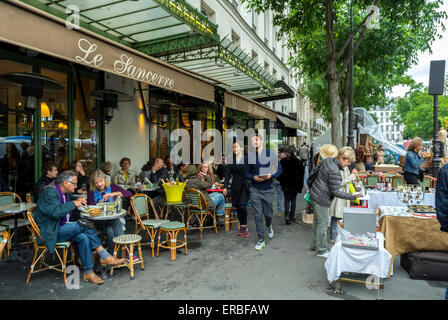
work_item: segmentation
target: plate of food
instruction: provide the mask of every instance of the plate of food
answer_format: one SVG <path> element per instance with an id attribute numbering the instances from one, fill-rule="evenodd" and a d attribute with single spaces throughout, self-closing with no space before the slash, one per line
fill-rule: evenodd
<path id="1" fill-rule="evenodd" d="M 410 205 L 409 208 L 410 209 L 415 213 L 425 213 L 436 214 L 436 211 L 434 207 L 426 205 Z"/>

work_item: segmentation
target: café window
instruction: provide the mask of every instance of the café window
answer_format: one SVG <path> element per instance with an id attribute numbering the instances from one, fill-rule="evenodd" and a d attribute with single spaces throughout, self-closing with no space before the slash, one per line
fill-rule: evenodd
<path id="1" fill-rule="evenodd" d="M 50 161 L 55 163 L 59 172 L 68 169 L 69 163 L 68 147 L 69 145 L 69 127 L 68 110 L 67 87 L 67 73 L 42 68 L 41 74 L 56 81 L 64 86 L 64 90 L 52 91 L 45 91 L 41 100 L 42 105 L 41 110 L 41 137 L 42 159 L 42 166 Z"/>
<path id="2" fill-rule="evenodd" d="M 17 192 L 24 199 L 25 193 L 33 190 L 34 182 L 34 138 L 33 113 L 24 109 L 25 99 L 21 93 L 21 87 L 5 81 L 0 80 L 0 161 L 1 165 L 0 169 L 1 176 L 11 191 Z M 3 59 L 0 62 L 0 74 L 15 72 L 32 72 L 32 67 L 33 66 Z"/>

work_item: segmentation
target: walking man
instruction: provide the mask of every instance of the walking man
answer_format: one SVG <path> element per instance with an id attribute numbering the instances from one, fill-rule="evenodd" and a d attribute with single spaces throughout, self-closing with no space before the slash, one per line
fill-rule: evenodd
<path id="1" fill-rule="evenodd" d="M 263 224 L 263 216 L 264 216 L 269 238 L 271 239 L 275 236 L 272 226 L 273 209 L 272 211 L 273 197 L 273 188 L 272 179 L 280 176 L 282 169 L 275 152 L 264 148 L 265 142 L 259 131 L 251 138 L 252 151 L 249 152 L 245 170 L 245 177 L 251 181 L 250 196 L 251 203 L 256 226 L 256 229 L 259 240 L 254 249 L 260 251 L 266 246 L 265 237 L 265 227 Z"/>
<path id="2" fill-rule="evenodd" d="M 302 146 L 300 147 L 299 152 L 299 158 L 302 162 L 304 166 L 307 165 L 309 156 L 310 154 L 310 150 L 308 146 L 307 146 L 305 142 L 304 142 Z"/>

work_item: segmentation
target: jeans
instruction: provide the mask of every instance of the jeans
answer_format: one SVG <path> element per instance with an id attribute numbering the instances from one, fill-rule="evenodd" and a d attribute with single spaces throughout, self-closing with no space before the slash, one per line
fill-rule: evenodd
<path id="1" fill-rule="evenodd" d="M 324 207 L 313 201 L 312 204 L 314 212 L 314 219 L 312 229 L 312 242 L 311 247 L 312 249 L 316 248 L 317 254 L 323 254 L 328 251 L 327 246 L 327 232 L 328 224 L 329 208 Z"/>
<path id="2" fill-rule="evenodd" d="M 266 226 L 271 226 L 273 213 L 272 207 L 273 197 L 273 189 L 262 190 L 252 187 L 250 190 L 250 197 L 252 205 L 252 210 L 255 220 L 257 233 L 259 240 L 264 241 L 265 232 L 265 228 L 263 222 L 263 215 L 266 221 Z"/>
<path id="3" fill-rule="evenodd" d="M 332 215 L 331 219 L 330 228 L 330 235 L 331 239 L 336 240 L 337 236 L 337 222 L 342 218 L 333 217 Z"/>
<path id="4" fill-rule="evenodd" d="M 114 245 L 113 238 L 117 236 L 122 235 L 124 234 L 122 222 L 118 219 L 108 221 L 95 223 L 97 228 L 102 230 L 103 226 L 102 225 L 103 222 L 105 225 L 106 239 L 106 243 L 107 247 L 109 250 L 109 252 L 113 252 L 114 248 Z"/>
<path id="5" fill-rule="evenodd" d="M 280 182 L 276 180 L 276 181 L 273 182 L 273 184 L 276 190 L 277 194 L 277 207 L 278 211 L 276 212 L 281 213 L 282 211 L 283 193 L 283 192 L 281 188 Z"/>
<path id="6" fill-rule="evenodd" d="M 101 246 L 101 243 L 95 231 L 95 230 L 85 227 L 80 226 L 78 223 L 68 223 L 58 227 L 57 242 L 62 242 L 69 241 L 75 243 L 78 252 L 84 269 L 89 269 L 94 267 L 92 251 L 96 249 Z"/>
<path id="7" fill-rule="evenodd" d="M 223 194 L 218 192 L 214 192 L 209 195 L 215 204 L 216 208 L 216 215 L 219 216 L 223 216 L 225 213 L 224 206 L 225 208 L 225 202 L 226 204 L 225 198 Z"/>
<path id="8" fill-rule="evenodd" d="M 296 205 L 297 193 L 293 192 L 284 192 L 284 196 L 285 200 L 284 202 L 285 212 L 285 220 L 287 220 L 289 214 L 289 220 L 294 220 L 295 216 Z M 290 208 L 291 205 L 291 210 Z"/>

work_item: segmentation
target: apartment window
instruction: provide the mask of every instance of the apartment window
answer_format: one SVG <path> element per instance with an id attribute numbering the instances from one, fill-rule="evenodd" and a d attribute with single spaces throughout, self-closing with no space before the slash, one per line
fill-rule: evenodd
<path id="1" fill-rule="evenodd" d="M 238 8 L 238 4 L 237 0 L 231 0 L 231 4 L 236 8 Z"/>
<path id="2" fill-rule="evenodd" d="M 203 1 L 201 1 L 201 13 L 207 16 L 208 18 L 211 22 L 216 23 L 216 15 L 214 11 Z"/>
<path id="3" fill-rule="evenodd" d="M 265 70 L 269 70 L 269 65 L 270 67 L 269 62 L 268 64 L 265 60 L 264 64 L 264 68 Z"/>
<path id="4" fill-rule="evenodd" d="M 252 29 L 256 32 L 258 24 L 258 16 L 254 8 L 252 8 Z"/>
<path id="5" fill-rule="evenodd" d="M 251 53 L 252 59 L 253 60 L 257 62 L 258 62 L 258 55 L 253 49 L 252 51 L 252 55 Z"/>
<path id="6" fill-rule="evenodd" d="M 270 28 L 270 22 L 269 11 L 265 11 L 264 14 L 264 43 L 268 45 L 269 34 Z"/>
<path id="7" fill-rule="evenodd" d="M 232 42 L 235 43 L 239 48 L 241 45 L 240 36 L 236 33 L 234 32 L 236 31 L 232 30 L 231 35 Z"/>
<path id="8" fill-rule="evenodd" d="M 272 72 L 274 78 L 277 79 L 277 72 L 274 68 Z"/>

